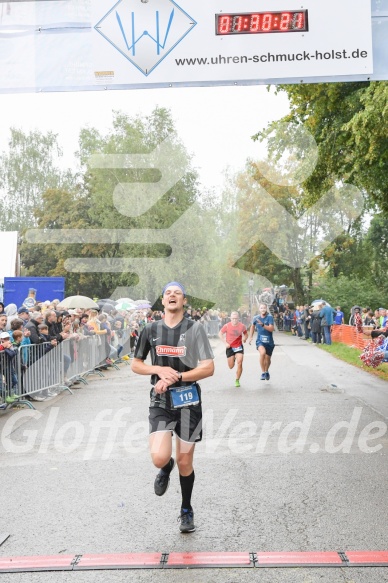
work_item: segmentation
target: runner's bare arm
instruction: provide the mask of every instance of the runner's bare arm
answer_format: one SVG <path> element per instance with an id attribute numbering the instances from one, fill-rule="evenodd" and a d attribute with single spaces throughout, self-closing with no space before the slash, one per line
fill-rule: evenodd
<path id="1" fill-rule="evenodd" d="M 211 358 L 206 360 L 200 361 L 197 367 L 191 370 L 182 373 L 182 381 L 187 382 L 192 382 L 196 381 L 212 376 L 214 373 L 214 362 Z"/>
<path id="2" fill-rule="evenodd" d="M 249 335 L 249 344 L 251 343 L 255 329 L 255 326 L 253 325 L 251 325 Z"/>
<path id="3" fill-rule="evenodd" d="M 226 341 L 226 334 L 221 332 L 221 330 L 218 335 L 219 335 L 219 337 L 225 344 L 228 349 L 230 346 Z"/>
<path id="4" fill-rule="evenodd" d="M 248 331 L 244 331 L 246 332 L 243 334 L 243 342 L 245 343 L 247 341 L 248 337 Z"/>
<path id="5" fill-rule="evenodd" d="M 142 359 L 134 358 L 132 362 L 131 368 L 134 373 L 142 375 L 157 375 L 161 380 L 165 382 L 169 385 L 176 383 L 179 379 L 178 372 L 170 367 L 165 367 L 154 365 L 150 365 L 146 364 Z"/>

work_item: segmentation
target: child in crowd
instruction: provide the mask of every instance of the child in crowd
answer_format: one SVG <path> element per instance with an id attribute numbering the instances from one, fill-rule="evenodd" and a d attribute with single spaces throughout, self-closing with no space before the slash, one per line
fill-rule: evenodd
<path id="1" fill-rule="evenodd" d="M 50 339 L 48 327 L 48 325 L 44 323 L 38 325 L 38 332 L 41 339 L 42 339 L 42 343 L 44 343 L 44 354 L 53 349 L 57 344 L 57 342 Z"/>
<path id="2" fill-rule="evenodd" d="M 13 348 L 10 336 L 7 332 L 2 332 L 0 335 L 0 352 L 5 354 L 0 361 L 1 368 L 0 375 L 5 381 L 5 385 L 8 389 L 9 393 L 6 397 L 6 402 L 12 402 L 16 393 L 18 381 L 15 368 L 15 358 L 17 354 Z M 1 378 L 0 383 L 2 385 Z"/>
<path id="3" fill-rule="evenodd" d="M 12 345 L 14 350 L 17 351 L 17 349 L 21 346 L 23 338 L 23 332 L 20 330 L 15 330 L 14 332 L 13 330 Z"/>

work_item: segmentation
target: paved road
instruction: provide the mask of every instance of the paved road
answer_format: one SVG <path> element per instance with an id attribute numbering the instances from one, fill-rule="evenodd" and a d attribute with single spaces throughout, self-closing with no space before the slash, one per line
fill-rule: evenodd
<path id="1" fill-rule="evenodd" d="M 234 388 L 234 377 L 227 367 L 222 345 L 215 339 L 216 375 L 202 382 L 205 414 L 205 439 L 196 449 L 196 482 L 193 501 L 198 529 L 191 535 L 180 535 L 177 520 L 180 503 L 178 472 L 173 471 L 170 488 L 163 499 L 153 495 L 154 470 L 147 449 L 148 379 L 134 375 L 127 366 L 108 372 L 103 379 L 93 378 L 88 386 L 47 403 L 38 403 L 39 411 L 4 412 L 0 417 L 2 447 L 0 456 L 3 508 L 0 531 L 12 534 L 0 548 L 0 556 L 183 551 L 305 551 L 384 550 L 388 548 L 386 512 L 388 475 L 387 462 L 388 383 L 339 361 L 300 339 L 277 333 L 270 382 L 259 381 L 258 356 L 253 346 L 247 346 L 241 388 Z M 118 571 L 18 574 L 2 575 L 2 583 L 103 582 L 209 582 L 224 583 L 256 581 L 276 583 L 355 582 L 388 582 L 388 569 L 340 569 L 303 569 L 160 571 Z"/>

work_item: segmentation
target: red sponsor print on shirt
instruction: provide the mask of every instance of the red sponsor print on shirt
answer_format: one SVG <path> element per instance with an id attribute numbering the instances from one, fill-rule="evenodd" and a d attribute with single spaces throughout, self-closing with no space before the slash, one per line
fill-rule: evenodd
<path id="1" fill-rule="evenodd" d="M 164 356 L 180 358 L 186 356 L 186 346 L 182 346 L 178 347 L 162 345 L 158 345 L 157 347 L 156 345 L 156 354 L 159 356 Z"/>

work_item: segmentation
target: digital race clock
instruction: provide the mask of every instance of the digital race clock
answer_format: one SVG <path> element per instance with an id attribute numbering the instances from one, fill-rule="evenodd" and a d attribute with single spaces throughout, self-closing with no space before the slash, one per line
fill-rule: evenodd
<path id="1" fill-rule="evenodd" d="M 216 14 L 216 35 L 222 35 L 247 34 L 255 34 L 279 32 L 301 32 L 308 31 L 308 10 L 298 10 L 296 11 L 258 12 L 254 13 L 226 14 Z"/>

